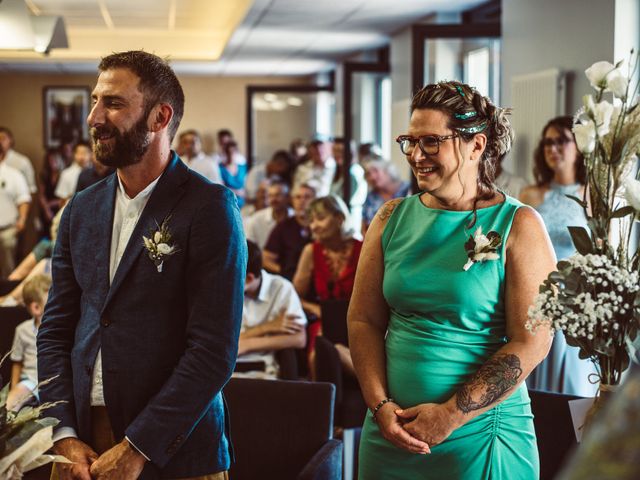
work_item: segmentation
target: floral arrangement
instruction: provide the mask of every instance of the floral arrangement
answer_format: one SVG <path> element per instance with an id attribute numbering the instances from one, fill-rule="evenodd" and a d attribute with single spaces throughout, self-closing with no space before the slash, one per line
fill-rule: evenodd
<path id="1" fill-rule="evenodd" d="M 171 244 L 172 235 L 168 227 L 169 216 L 162 221 L 161 225 L 157 225 L 157 230 L 151 230 L 149 237 L 143 236 L 143 240 L 148 256 L 153 262 L 157 269 L 158 273 L 162 272 L 164 261 L 166 257 L 176 254 L 178 250 L 175 246 Z"/>
<path id="2" fill-rule="evenodd" d="M 4 480 L 18 480 L 22 478 L 24 473 L 51 462 L 59 462 L 70 463 L 65 457 L 44 454 L 53 446 L 53 427 L 60 422 L 52 417 L 41 418 L 42 412 L 56 404 L 49 403 L 34 407 L 25 406 L 16 412 L 8 409 L 6 404 L 10 386 L 8 382 L 0 392 L 0 478 Z M 6 359 L 7 355 L 2 360 Z"/>
<path id="3" fill-rule="evenodd" d="M 620 382 L 622 372 L 627 369 L 640 323 L 640 289 L 638 282 L 640 267 L 640 249 L 630 252 L 633 222 L 640 216 L 640 181 L 632 175 L 637 162 L 636 155 L 640 150 L 640 112 L 636 98 L 636 89 L 632 92 L 629 85 L 638 65 L 637 60 L 624 76 L 622 61 L 615 65 L 605 62 L 596 62 L 585 73 L 597 95 L 586 95 L 583 100 L 584 106 L 575 117 L 574 132 L 578 148 L 584 156 L 588 178 L 584 198 L 571 197 L 583 207 L 588 221 L 588 230 L 582 227 L 569 227 L 577 253 L 567 261 L 561 261 L 545 281 L 529 312 L 528 328 L 533 331 L 542 325 L 551 326 L 553 330 L 563 332 L 569 345 L 579 347 L 581 358 L 589 358 L 596 364 L 602 391 Z M 604 100 L 605 93 L 613 95 L 614 103 Z"/>

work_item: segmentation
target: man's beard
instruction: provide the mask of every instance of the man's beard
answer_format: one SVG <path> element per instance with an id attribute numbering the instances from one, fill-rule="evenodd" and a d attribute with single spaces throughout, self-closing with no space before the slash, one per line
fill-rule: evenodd
<path id="1" fill-rule="evenodd" d="M 90 129 L 93 142 L 93 149 L 97 160 L 104 165 L 109 167 L 120 168 L 136 164 L 140 161 L 150 145 L 149 133 L 146 122 L 146 115 L 143 115 L 141 119 L 130 129 L 121 134 L 115 127 L 103 126 Z M 98 138 L 103 135 L 112 135 L 112 144 L 98 143 Z"/>

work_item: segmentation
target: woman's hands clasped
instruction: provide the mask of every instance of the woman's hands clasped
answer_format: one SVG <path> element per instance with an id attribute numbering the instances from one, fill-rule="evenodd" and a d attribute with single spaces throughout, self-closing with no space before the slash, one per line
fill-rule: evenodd
<path id="1" fill-rule="evenodd" d="M 425 403 L 406 409 L 397 409 L 393 412 L 398 418 L 402 425 L 402 429 L 412 437 L 432 447 L 441 443 L 449 437 L 453 431 L 461 425 L 458 419 L 458 415 L 446 404 Z"/>
<path id="2" fill-rule="evenodd" d="M 402 418 L 394 412 L 401 411 L 399 405 L 393 402 L 387 402 L 377 411 L 375 419 L 384 438 L 396 446 L 412 453 L 421 454 L 431 453 L 428 443 L 419 439 L 414 436 L 404 428 Z"/>

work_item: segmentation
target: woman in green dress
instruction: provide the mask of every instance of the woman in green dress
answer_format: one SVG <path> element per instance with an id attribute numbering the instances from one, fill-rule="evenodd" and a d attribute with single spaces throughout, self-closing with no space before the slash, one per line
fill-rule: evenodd
<path id="1" fill-rule="evenodd" d="M 409 132 L 397 139 L 416 178 L 421 194 L 387 202 L 380 210 L 366 234 L 349 311 L 349 339 L 354 364 L 370 414 L 366 418 L 361 439 L 359 468 L 361 479 L 533 480 L 539 477 L 538 454 L 525 378 L 547 354 L 552 336 L 540 331 L 533 336 L 525 327 L 527 313 L 540 284 L 555 267 L 554 252 L 539 214 L 494 188 L 493 167 L 507 152 L 514 137 L 505 112 L 468 86 L 454 81 L 425 86 L 413 99 Z"/>

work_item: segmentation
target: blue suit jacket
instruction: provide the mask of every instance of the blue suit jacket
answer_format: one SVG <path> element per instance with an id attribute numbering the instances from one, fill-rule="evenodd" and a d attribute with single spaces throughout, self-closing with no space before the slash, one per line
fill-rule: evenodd
<path id="1" fill-rule="evenodd" d="M 235 196 L 225 187 L 213 184 L 188 169 L 174 153 L 172 159 L 157 184 L 134 230 L 111 284 L 109 280 L 110 249 L 117 178 L 113 175 L 73 197 L 63 213 L 53 257 L 53 284 L 38 337 L 38 370 L 40 380 L 60 376 L 39 391 L 43 402 L 66 401 L 47 412 L 61 420 L 60 426 L 72 427 L 86 443 L 90 437 L 90 393 L 93 370 L 98 348 L 102 349 L 104 396 L 115 437 L 121 439 L 125 435 L 150 458 L 141 478 L 176 478 L 197 476 L 228 469 L 230 461 L 224 402 L 221 391 L 234 369 L 241 318 L 246 260 L 246 246 Z M 161 273 L 149 258 L 143 244 L 143 235 L 148 237 L 166 217 L 177 253 L 166 258 Z"/>

